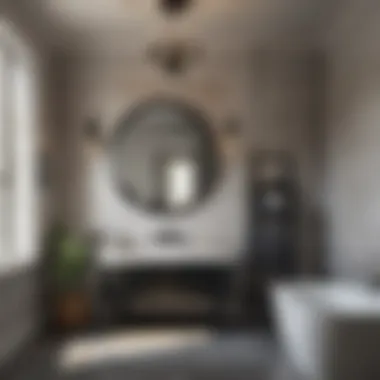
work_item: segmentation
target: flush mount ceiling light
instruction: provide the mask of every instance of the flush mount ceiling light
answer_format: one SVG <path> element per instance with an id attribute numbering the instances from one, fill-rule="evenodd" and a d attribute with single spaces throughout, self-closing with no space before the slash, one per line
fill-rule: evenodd
<path id="1" fill-rule="evenodd" d="M 161 9 L 162 10 L 166 13 L 171 14 L 176 14 L 184 12 L 185 10 L 189 8 L 192 2 L 192 0 L 159 0 L 159 4 Z"/>
<path id="2" fill-rule="evenodd" d="M 181 74 L 201 56 L 201 50 L 199 46 L 187 43 L 177 42 L 163 42 L 161 43 L 156 43 L 148 49 L 148 56 L 151 61 L 159 66 L 164 71 L 169 74 L 176 75 Z"/>

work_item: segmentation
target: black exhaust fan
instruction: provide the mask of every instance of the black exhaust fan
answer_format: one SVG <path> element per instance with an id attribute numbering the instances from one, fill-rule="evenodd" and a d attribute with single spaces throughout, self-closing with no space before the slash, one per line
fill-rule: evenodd
<path id="1" fill-rule="evenodd" d="M 160 4 L 161 8 L 165 13 L 174 14 L 181 13 L 187 9 L 190 5 L 192 1 L 193 0 L 160 0 Z"/>

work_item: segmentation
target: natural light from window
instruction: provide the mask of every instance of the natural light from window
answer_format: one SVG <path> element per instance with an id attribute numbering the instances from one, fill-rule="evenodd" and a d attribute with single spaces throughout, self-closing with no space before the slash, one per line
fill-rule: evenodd
<path id="1" fill-rule="evenodd" d="M 10 24 L 3 22 L 0 27 L 0 206 L 0 271 L 5 270 L 29 263 L 33 260 L 36 253 L 37 222 L 36 203 L 36 170 L 35 137 L 37 132 L 36 127 L 36 89 L 33 54 L 30 48 Z"/>

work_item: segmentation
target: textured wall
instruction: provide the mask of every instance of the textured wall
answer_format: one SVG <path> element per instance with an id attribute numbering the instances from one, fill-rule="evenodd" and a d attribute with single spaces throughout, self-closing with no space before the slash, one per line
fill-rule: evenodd
<path id="1" fill-rule="evenodd" d="M 379 106 L 380 96 L 380 50 L 378 42 L 380 23 L 380 3 L 364 0 L 360 2 L 350 1 L 340 13 L 328 44 L 330 65 L 327 133 L 325 195 L 328 217 L 330 267 L 334 273 L 344 276 L 366 277 L 380 270 L 380 244 L 379 225 L 380 221 L 379 202 L 380 179 L 379 166 L 380 152 L 379 148 L 380 134 L 379 124 L 380 118 Z"/>
<path id="2" fill-rule="evenodd" d="M 66 159 L 66 185 L 61 203 L 71 224 L 81 227 L 93 227 L 116 233 L 130 233 L 136 241 L 135 252 L 128 260 L 144 255 L 162 255 L 171 251 L 166 247 L 158 247 L 154 239 L 155 233 L 166 227 L 174 227 L 184 231 L 189 240 L 183 249 L 173 248 L 173 255 L 187 259 L 187 253 L 196 254 L 204 258 L 232 259 L 244 246 L 247 205 L 244 195 L 245 187 L 244 173 L 250 152 L 259 149 L 279 149 L 289 151 L 296 160 L 302 194 L 300 241 L 300 267 L 306 271 L 314 270 L 321 256 L 320 184 L 316 176 L 320 174 L 321 138 L 320 124 L 321 98 L 324 87 L 324 61 L 318 53 L 306 50 L 268 51 L 263 50 L 250 53 L 226 52 L 219 56 L 207 56 L 186 75 L 177 79 L 169 77 L 140 57 L 70 57 L 68 65 L 68 112 L 65 131 L 67 148 Z M 225 172 L 216 195 L 206 206 L 193 215 L 179 219 L 157 219 L 148 217 L 118 200 L 107 182 L 106 157 L 102 151 L 88 153 L 84 145 L 82 129 L 88 116 L 98 117 L 106 135 L 110 133 L 120 115 L 140 98 L 161 93 L 180 97 L 191 102 L 208 113 L 217 136 L 227 119 L 237 116 L 241 123 L 243 134 L 238 150 L 224 156 Z M 125 260 L 125 253 L 114 254 L 118 256 Z"/>
<path id="3" fill-rule="evenodd" d="M 330 265 L 332 270 L 339 275 L 365 277 L 380 270 L 380 237 L 379 233 L 380 215 L 380 175 L 379 168 L 380 152 L 379 148 L 380 138 L 380 107 L 380 50 L 377 45 L 377 34 L 374 29 L 379 28 L 380 12 L 373 9 L 368 24 L 367 18 L 358 13 L 350 19 L 356 21 L 355 25 L 346 26 L 346 33 L 341 36 L 340 43 L 331 47 L 330 61 L 331 65 L 329 97 L 328 128 L 326 159 L 327 174 L 325 192 L 328 215 Z"/>
<path id="4" fill-rule="evenodd" d="M 73 219 L 82 219 L 92 227 L 106 232 L 110 235 L 128 235 L 133 238 L 134 244 L 127 254 L 111 245 L 105 247 L 102 251 L 115 265 L 121 261 L 143 261 L 150 264 L 165 257 L 183 261 L 231 260 L 241 249 L 243 245 L 245 212 L 243 201 L 244 197 L 243 148 L 222 155 L 223 174 L 218 183 L 215 195 L 202 207 L 195 212 L 185 216 L 173 218 L 153 217 L 125 203 L 120 199 L 114 186 L 108 181 L 107 152 L 98 152 L 94 155 L 81 155 L 82 150 L 77 157 L 83 164 L 81 174 L 78 166 L 77 178 L 88 178 L 87 189 L 83 189 L 81 204 L 88 204 L 85 213 Z M 176 78 L 168 76 L 148 62 L 138 57 L 116 58 L 107 60 L 101 59 L 91 59 L 76 65 L 74 85 L 79 96 L 74 103 L 81 104 L 80 109 L 74 107 L 73 122 L 78 128 L 72 135 L 72 141 L 82 141 L 81 129 L 87 116 L 98 117 L 107 137 L 111 134 L 116 123 L 126 110 L 141 99 L 160 95 L 178 97 L 193 104 L 207 114 L 217 137 L 221 137 L 221 130 L 229 118 L 237 116 L 241 121 L 243 129 L 249 123 L 244 79 L 247 69 L 244 61 L 233 56 L 207 57 L 185 76 Z M 159 232 L 166 229 L 176 229 L 184 235 L 184 244 L 180 246 L 165 246 L 157 242 L 156 237 Z M 70 207 L 78 216 L 80 198 L 72 193 Z"/>
<path id="5" fill-rule="evenodd" d="M 285 50 L 274 51 L 257 51 L 252 55 L 249 85 L 250 93 L 249 97 L 250 107 L 250 124 L 247 130 L 247 138 L 250 143 L 250 150 L 263 149 L 271 149 L 289 152 L 295 161 L 301 197 L 299 236 L 299 265 L 302 272 L 307 273 L 314 272 L 322 267 L 324 258 L 323 249 L 324 233 L 323 229 L 324 225 L 321 200 L 321 177 L 323 170 L 323 165 L 321 161 L 324 143 L 324 129 L 323 124 L 326 62 L 324 56 L 321 52 L 310 50 Z"/>

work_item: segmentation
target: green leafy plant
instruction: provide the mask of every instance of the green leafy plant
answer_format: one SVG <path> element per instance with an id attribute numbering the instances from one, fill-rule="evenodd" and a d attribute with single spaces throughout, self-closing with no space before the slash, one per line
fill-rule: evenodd
<path id="1" fill-rule="evenodd" d="M 74 234 L 70 233 L 68 229 L 61 225 L 57 225 L 52 229 L 48 243 L 48 249 L 50 258 L 49 263 L 49 270 L 51 277 L 51 284 L 58 293 L 66 293 L 80 290 L 86 283 L 90 262 L 90 250 L 83 239 Z"/>

